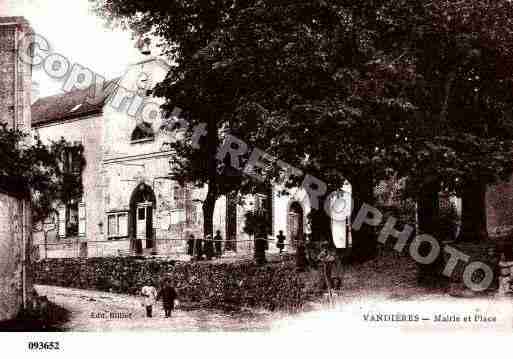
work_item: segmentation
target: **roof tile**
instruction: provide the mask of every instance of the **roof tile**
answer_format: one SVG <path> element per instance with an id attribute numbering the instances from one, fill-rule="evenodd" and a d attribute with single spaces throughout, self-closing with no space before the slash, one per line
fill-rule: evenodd
<path id="1" fill-rule="evenodd" d="M 115 86 L 111 86 L 118 82 L 120 78 L 116 78 L 105 82 L 106 90 L 99 99 L 91 103 L 87 101 L 91 87 L 81 90 L 76 90 L 61 94 L 46 97 L 38 99 L 31 107 L 32 113 L 32 125 L 36 126 L 58 121 L 66 120 L 88 115 L 101 113 L 103 107 L 108 96 L 112 93 Z"/>

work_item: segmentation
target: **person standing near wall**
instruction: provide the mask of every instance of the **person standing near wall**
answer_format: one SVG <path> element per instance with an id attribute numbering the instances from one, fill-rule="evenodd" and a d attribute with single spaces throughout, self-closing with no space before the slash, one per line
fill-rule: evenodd
<path id="1" fill-rule="evenodd" d="M 255 239 L 255 244 L 254 257 L 257 265 L 262 265 L 266 263 L 267 262 L 266 257 L 266 253 L 265 253 L 268 248 L 267 238 L 263 237 L 264 236 L 260 236 L 256 238 Z"/>
<path id="2" fill-rule="evenodd" d="M 177 298 L 177 293 L 174 287 L 172 280 L 168 277 L 163 283 L 157 296 L 157 301 L 161 298 L 163 302 L 163 306 L 166 318 L 170 317 L 175 305 L 175 301 Z"/>
<path id="3" fill-rule="evenodd" d="M 194 254 L 194 249 L 195 241 L 193 233 L 188 236 L 187 243 L 187 255 L 191 256 L 191 258 Z"/>
<path id="4" fill-rule="evenodd" d="M 148 318 L 152 317 L 152 313 L 153 305 L 155 304 L 157 295 L 157 291 L 154 286 L 150 285 L 149 285 L 142 287 L 141 292 L 142 297 L 141 305 L 145 307 L 146 309 L 146 315 Z"/>
<path id="5" fill-rule="evenodd" d="M 222 238 L 219 230 L 217 230 L 215 235 L 214 240 L 216 255 L 217 257 L 221 257 L 222 255 Z"/>
<path id="6" fill-rule="evenodd" d="M 204 249 L 207 260 L 211 260 L 214 255 L 214 245 L 213 240 L 211 235 L 210 234 L 206 236 L 204 245 Z"/>
<path id="7" fill-rule="evenodd" d="M 296 239 L 295 239 L 297 244 L 296 255 L 296 266 L 298 271 L 303 271 L 306 269 L 308 262 L 307 263 L 306 250 L 304 237 L 305 236 L 301 233 L 297 235 Z"/>
<path id="8" fill-rule="evenodd" d="M 197 260 L 201 260 L 203 255 L 203 240 L 200 238 L 196 238 L 195 241 L 195 255 Z"/>
<path id="9" fill-rule="evenodd" d="M 284 235 L 282 230 L 280 230 L 278 235 L 277 238 L 277 248 L 279 249 L 279 253 L 282 254 L 284 247 L 284 243 L 286 238 Z"/>

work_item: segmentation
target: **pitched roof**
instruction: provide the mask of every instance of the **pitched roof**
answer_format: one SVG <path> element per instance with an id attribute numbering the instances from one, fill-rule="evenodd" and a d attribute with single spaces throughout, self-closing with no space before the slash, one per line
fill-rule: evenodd
<path id="1" fill-rule="evenodd" d="M 11 17 L 0 16 L 0 24 L 15 24 L 13 23 L 20 24 L 28 24 L 28 22 L 24 17 L 20 16 L 9 16 Z"/>
<path id="2" fill-rule="evenodd" d="M 38 99 L 31 107 L 32 115 L 32 126 L 36 126 L 53 122 L 71 119 L 79 117 L 101 113 L 106 100 L 115 88 L 112 84 L 116 84 L 119 80 L 118 78 L 107 81 L 105 85 L 106 90 L 97 97 L 93 103 L 87 102 L 91 87 L 83 90 L 75 90 L 61 94 L 46 97 Z"/>

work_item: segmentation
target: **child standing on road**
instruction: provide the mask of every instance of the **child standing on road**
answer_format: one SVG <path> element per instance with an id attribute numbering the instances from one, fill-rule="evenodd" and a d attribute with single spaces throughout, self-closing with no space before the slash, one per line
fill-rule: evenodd
<path id="1" fill-rule="evenodd" d="M 145 307 L 146 309 L 146 316 L 150 318 L 151 316 L 152 318 L 152 310 L 154 303 L 155 305 L 157 294 L 157 290 L 152 285 L 148 285 L 141 288 L 141 294 L 143 298 L 142 297 L 141 305 Z"/>
<path id="2" fill-rule="evenodd" d="M 164 312 L 165 310 L 165 317 L 168 318 L 171 316 L 172 311 L 174 308 L 177 297 L 177 293 L 174 287 L 173 283 L 171 279 L 166 279 L 163 283 L 157 297 L 157 301 L 162 297 Z"/>

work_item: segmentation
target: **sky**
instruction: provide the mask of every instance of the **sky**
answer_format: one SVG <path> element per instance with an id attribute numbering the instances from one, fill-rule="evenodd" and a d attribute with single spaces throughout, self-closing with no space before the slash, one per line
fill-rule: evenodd
<path id="1" fill-rule="evenodd" d="M 36 33 L 46 38 L 50 44 L 52 52 L 57 52 L 63 55 L 72 63 L 78 63 L 89 68 L 108 79 L 121 75 L 129 64 L 137 60 L 141 56 L 134 46 L 135 42 L 130 33 L 126 31 L 109 29 L 103 26 L 103 21 L 90 12 L 88 0 L 0 0 L 0 16 L 24 16 L 30 23 Z M 63 82 L 57 82 L 53 80 L 40 70 L 36 70 L 32 79 L 39 84 L 39 92 L 42 97 L 62 92 L 61 87 Z"/>

